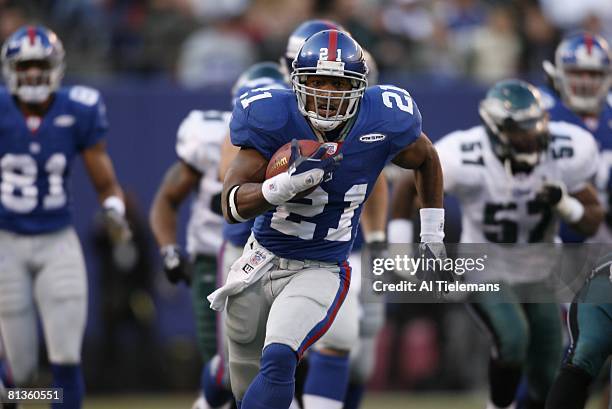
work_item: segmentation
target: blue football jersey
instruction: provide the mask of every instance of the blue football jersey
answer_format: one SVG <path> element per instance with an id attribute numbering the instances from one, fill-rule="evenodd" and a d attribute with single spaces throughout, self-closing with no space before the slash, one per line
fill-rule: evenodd
<path id="1" fill-rule="evenodd" d="M 225 221 L 223 227 L 223 239 L 239 247 L 243 247 L 246 243 L 251 233 L 255 219 L 251 219 L 246 222 L 231 224 Z M 256 89 L 263 93 L 264 89 L 288 89 L 288 85 L 284 82 L 265 77 L 250 81 L 236 91 L 237 99 L 242 95 Z"/>
<path id="2" fill-rule="evenodd" d="M 97 143 L 106 133 L 108 126 L 104 104 L 98 91 L 87 87 L 75 86 L 58 90 L 51 105 L 36 131 L 31 131 L 28 127 L 24 116 L 7 90 L 0 87 L 0 228 L 23 234 L 36 234 L 58 230 L 70 224 L 71 220 L 71 200 L 68 180 L 74 156 L 83 150 Z"/>
<path id="3" fill-rule="evenodd" d="M 342 141 L 340 149 L 344 156 L 332 179 L 319 185 L 313 192 L 301 199 L 294 199 L 256 218 L 253 229 L 256 239 L 264 246 L 279 256 L 299 260 L 310 259 L 331 262 L 341 262 L 347 259 L 355 238 L 362 207 L 384 166 L 404 148 L 415 141 L 421 133 L 421 114 L 407 91 L 397 87 L 388 85 L 371 87 L 367 89 L 351 128 Z M 278 149 L 293 139 L 318 140 L 306 119 L 299 111 L 295 94 L 290 90 L 255 90 L 242 97 L 236 104 L 230 124 L 232 143 L 238 146 L 255 149 L 269 160 Z"/>

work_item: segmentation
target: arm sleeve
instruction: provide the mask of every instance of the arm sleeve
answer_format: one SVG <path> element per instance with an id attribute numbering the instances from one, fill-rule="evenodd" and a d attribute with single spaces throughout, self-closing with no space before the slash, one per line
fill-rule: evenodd
<path id="1" fill-rule="evenodd" d="M 422 118 L 419 110 L 415 102 L 412 100 L 412 113 L 406 112 L 397 108 L 394 109 L 395 121 L 402 126 L 396 131 L 390 132 L 389 154 L 388 161 L 392 160 L 399 152 L 412 143 L 422 134 Z"/>
<path id="2" fill-rule="evenodd" d="M 596 142 L 593 136 L 585 130 L 577 126 L 572 126 L 571 129 L 573 144 L 574 155 L 569 158 L 562 158 L 562 177 L 567 189 L 568 193 L 575 193 L 583 189 L 588 183 L 595 182 L 595 178 L 599 165 L 599 150 Z"/>
<path id="3" fill-rule="evenodd" d="M 82 107 L 83 123 L 79 133 L 79 136 L 77 145 L 79 151 L 84 150 L 96 144 L 105 137 L 109 127 L 107 118 L 106 107 L 102 98 L 98 91 L 91 89 L 87 90 L 92 92 L 91 101 L 96 101 L 88 106 L 86 105 Z"/>
<path id="4" fill-rule="evenodd" d="M 207 120 L 203 111 L 194 110 L 182 121 L 177 132 L 176 152 L 178 157 L 187 164 L 201 173 L 205 173 L 212 166 L 217 166 L 220 147 L 213 142 L 221 138 L 220 135 L 226 135 L 228 128 L 228 124 L 227 120 L 223 120 L 221 116 Z"/>
<path id="5" fill-rule="evenodd" d="M 248 109 L 250 107 L 245 108 L 238 102 L 233 109 L 230 125 L 230 135 L 232 144 L 244 148 L 251 148 L 256 150 L 269 160 L 282 144 L 279 144 L 278 138 L 275 138 L 271 131 L 257 125 L 257 121 L 253 120 L 254 113 Z M 255 115 L 259 113 L 255 111 Z"/>

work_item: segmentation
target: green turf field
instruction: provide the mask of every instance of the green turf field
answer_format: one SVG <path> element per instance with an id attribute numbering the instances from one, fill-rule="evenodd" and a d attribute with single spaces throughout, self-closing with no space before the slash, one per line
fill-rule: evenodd
<path id="1" fill-rule="evenodd" d="M 397 393 L 372 394 L 368 395 L 361 409 L 484 409 L 486 401 L 486 394 L 482 393 L 476 394 L 422 393 L 415 394 Z M 87 398 L 83 409 L 190 409 L 195 397 L 184 395 L 116 395 L 114 396 L 94 396 Z M 601 409 L 599 399 L 592 399 L 586 409 Z M 44 408 L 44 405 L 23 405 L 24 409 Z"/>

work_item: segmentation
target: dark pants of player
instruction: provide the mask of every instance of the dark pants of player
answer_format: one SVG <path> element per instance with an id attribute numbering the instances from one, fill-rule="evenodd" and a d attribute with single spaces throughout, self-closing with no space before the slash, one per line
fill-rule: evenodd
<path id="1" fill-rule="evenodd" d="M 216 257 L 205 255 L 197 255 L 192 264 L 193 273 L 191 289 L 193 307 L 196 318 L 197 340 L 202 359 L 206 363 L 214 357 L 218 349 L 218 323 L 217 313 L 211 309 L 206 301 L 206 296 L 214 291 L 219 283 L 217 281 L 217 262 Z"/>
<path id="2" fill-rule="evenodd" d="M 589 281 L 577 296 L 576 302 L 572 303 L 568 317 L 571 340 L 570 351 L 551 390 L 546 403 L 546 409 L 573 409 L 584 408 L 590 383 L 599 373 L 607 358 L 612 352 L 612 285 L 609 268 L 606 264 L 604 273 L 596 275 L 593 279 Z"/>
<path id="3" fill-rule="evenodd" d="M 506 408 L 513 402 L 523 371 L 528 379 L 528 391 L 527 408 L 542 408 L 562 357 L 561 315 L 557 304 L 539 304 L 497 303 L 498 295 L 487 293 L 480 293 L 472 297 L 470 307 L 480 321 L 486 328 L 492 337 L 493 345 L 489 369 L 490 400 L 496 407 Z M 504 300 L 513 299 L 512 289 L 501 296 Z"/>

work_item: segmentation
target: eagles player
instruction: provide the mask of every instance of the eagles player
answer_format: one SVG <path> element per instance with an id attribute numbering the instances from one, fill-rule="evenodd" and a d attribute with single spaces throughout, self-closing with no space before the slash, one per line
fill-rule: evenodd
<path id="1" fill-rule="evenodd" d="M 121 189 L 116 180 L 111 160 L 106 152 L 104 138 L 108 127 L 104 104 L 98 91 L 83 86 L 59 87 L 64 71 L 64 50 L 58 37 L 50 30 L 41 26 L 21 27 L 7 39 L 1 50 L 2 67 L 7 89 L 0 89 L 0 241 L 0 330 L 13 379 L 17 386 L 27 385 L 35 376 L 38 358 L 36 306 L 40 316 L 53 377 L 53 386 L 63 388 L 63 408 L 80 408 L 84 392 L 84 385 L 80 365 L 81 344 L 86 320 L 87 287 L 85 266 L 79 242 L 71 223 L 71 200 L 68 182 L 73 159 L 80 154 L 104 210 L 112 238 L 116 241 L 126 240 L 131 236 L 124 217 L 125 209 Z"/>
<path id="2" fill-rule="evenodd" d="M 159 245 L 164 267 L 168 280 L 175 284 L 181 281 L 191 285 L 192 302 L 195 313 L 198 344 L 203 363 L 208 363 L 217 352 L 222 342 L 217 325 L 217 318 L 215 312 L 209 309 L 203 300 L 222 281 L 218 274 L 217 254 L 222 245 L 222 228 L 223 220 L 220 201 L 222 184 L 219 180 L 218 173 L 222 142 L 228 132 L 230 112 L 192 110 L 181 123 L 177 132 L 176 151 L 179 159 L 169 168 L 157 192 L 150 213 L 150 224 Z M 178 210 L 181 204 L 193 191 L 196 195 L 191 207 L 191 213 L 187 230 L 187 258 L 178 244 L 176 227 Z M 202 385 L 207 375 L 206 369 L 202 370 Z"/>
<path id="3" fill-rule="evenodd" d="M 596 175 L 595 184 L 599 192 L 599 197 L 606 209 L 606 217 L 597 234 L 588 241 L 612 243 L 612 205 L 612 180 L 609 175 L 612 168 L 612 95 L 609 91 L 612 83 L 612 55 L 609 45 L 603 37 L 586 32 L 579 32 L 565 37 L 557 48 L 555 54 L 555 63 L 545 61 L 543 65 L 550 87 L 542 87 L 543 98 L 552 121 L 565 121 L 581 127 L 593 134 L 599 146 L 601 161 Z M 583 240 L 570 232 L 562 225 L 562 238 L 566 241 Z"/>
<path id="4" fill-rule="evenodd" d="M 568 317 L 571 339 L 570 349 L 550 391 L 546 403 L 546 409 L 581 409 L 585 407 L 590 384 L 598 375 L 605 362 L 612 352 L 612 253 L 598 260 L 590 278 L 577 296 L 575 301 L 571 304 Z"/>
<path id="5" fill-rule="evenodd" d="M 223 308 L 227 299 L 226 329 L 228 334 L 230 373 L 233 393 L 243 408 L 289 408 L 293 394 L 295 366 L 303 353 L 329 329 L 348 291 L 351 271 L 346 260 L 354 239 L 362 206 L 384 166 L 391 160 L 403 167 L 416 169 L 423 202 L 428 208 L 422 210 L 422 239 L 426 242 L 441 242 L 443 237 L 442 180 L 441 169 L 435 149 L 421 130 L 420 112 L 406 90 L 392 86 L 366 87 L 367 68 L 361 47 L 347 34 L 333 29 L 310 36 L 293 63 L 294 71 L 291 76 L 293 91 L 281 90 L 252 91 L 241 98 L 232 115 L 231 134 L 233 144 L 241 147 L 225 178 L 222 203 L 226 220 L 236 222 L 258 216 L 243 255 L 232 267 L 226 285 L 209 296 L 213 308 Z M 325 160 L 319 159 L 324 152 L 320 150 L 310 157 L 301 157 L 295 143 L 289 171 L 264 181 L 267 163 L 276 150 L 295 137 L 324 141 L 343 142 L 337 154 Z M 316 189 L 301 199 L 293 199 L 296 194 L 312 188 Z"/>
<path id="6" fill-rule="evenodd" d="M 604 215 L 595 191 L 589 182 L 597 169 L 597 146 L 592 136 L 580 127 L 564 122 L 549 122 L 538 90 L 530 84 L 515 79 L 496 83 L 488 92 L 479 109 L 483 125 L 449 134 L 436 143 L 444 172 L 444 189 L 458 198 L 462 208 L 462 243 L 551 243 L 555 241 L 560 218 L 582 234 L 591 235 L 595 233 Z M 511 408 L 522 372 L 526 372 L 529 390 L 527 407 L 542 407 L 562 354 L 560 312 L 556 304 L 539 304 L 499 303 L 500 295 L 489 293 L 475 293 L 470 298 L 470 306 L 491 334 L 494 341 L 489 368 L 490 398 L 487 408 Z M 537 283 L 546 279 L 549 272 L 539 266 L 537 256 L 527 248 L 527 254 L 515 254 L 510 271 L 503 263 L 508 257 L 499 257 L 501 263 L 496 265 L 496 258 L 489 255 L 486 276 L 474 278 L 484 281 L 508 282 L 515 288 L 527 283 Z M 507 290 L 502 299 L 517 299 L 514 290 Z"/>

